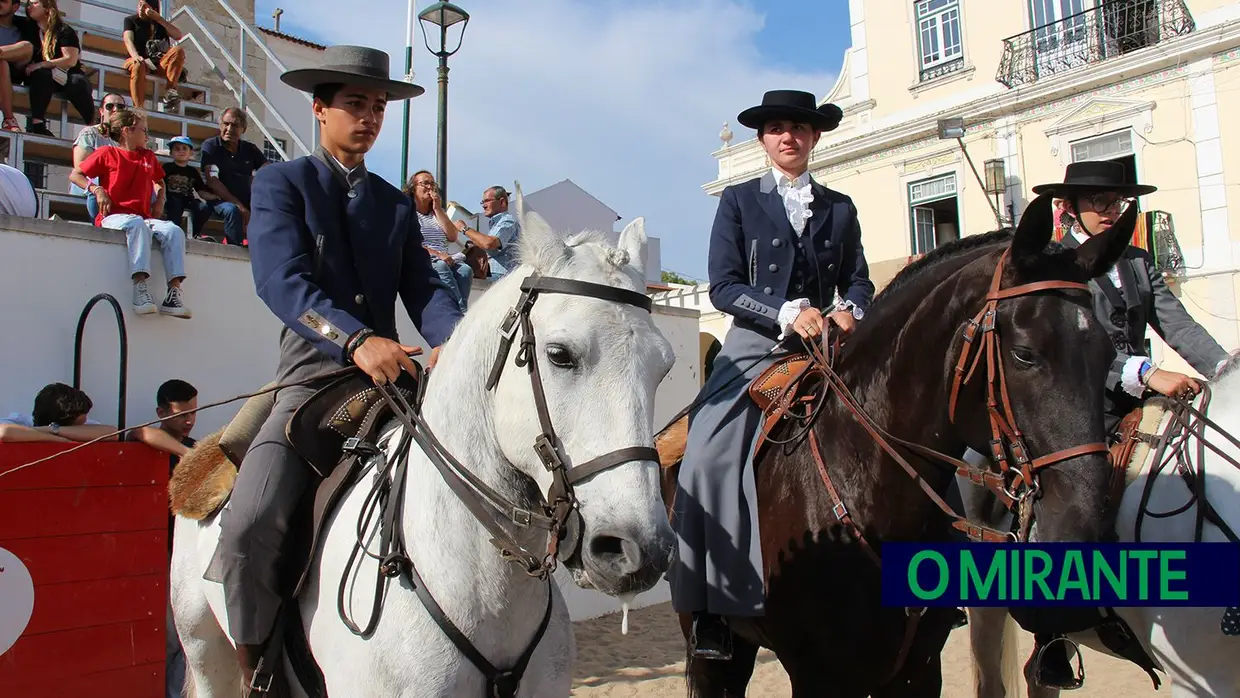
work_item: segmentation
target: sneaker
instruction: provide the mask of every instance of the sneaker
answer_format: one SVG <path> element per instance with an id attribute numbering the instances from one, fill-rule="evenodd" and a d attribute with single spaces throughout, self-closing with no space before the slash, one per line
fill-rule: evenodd
<path id="1" fill-rule="evenodd" d="M 149 292 L 146 281 L 141 281 L 133 283 L 133 299 L 132 303 L 134 312 L 139 315 L 144 315 L 156 312 L 157 309 Z"/>
<path id="2" fill-rule="evenodd" d="M 175 317 L 189 319 L 192 315 L 190 309 L 184 304 L 181 289 L 176 287 L 169 287 L 167 296 L 159 308 L 159 311 L 163 314 L 170 315 Z"/>
<path id="3" fill-rule="evenodd" d="M 163 94 L 162 102 L 166 110 L 175 110 L 181 101 L 181 97 L 176 89 L 169 89 Z"/>
<path id="4" fill-rule="evenodd" d="M 38 135 L 52 138 L 56 138 L 47 126 L 46 120 L 35 123 L 31 123 L 28 119 L 26 130 L 26 134 Z"/>

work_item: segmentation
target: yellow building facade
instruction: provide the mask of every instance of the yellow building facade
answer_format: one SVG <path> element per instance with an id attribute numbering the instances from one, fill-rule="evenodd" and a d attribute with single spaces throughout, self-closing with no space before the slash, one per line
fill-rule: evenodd
<path id="1" fill-rule="evenodd" d="M 992 230 L 1018 219 L 1038 183 L 1061 181 L 1067 164 L 1087 159 L 1124 162 L 1132 179 L 1160 189 L 1140 199 L 1144 235 L 1186 308 L 1230 351 L 1240 347 L 1240 205 L 1240 160 L 1240 128 L 1228 114 L 1240 114 L 1240 1 L 1209 0 L 849 0 L 851 40 L 836 84 L 822 97 L 845 110 L 840 128 L 823 136 L 810 162 L 816 180 L 853 198 L 858 208 L 866 254 L 879 289 L 909 260 L 946 241 Z M 751 130 L 737 140 L 725 124 L 716 180 L 703 185 L 707 194 L 718 195 L 725 186 L 759 176 L 769 165 Z M 1174 370 L 1192 371 L 1150 331 L 1152 356 Z"/>

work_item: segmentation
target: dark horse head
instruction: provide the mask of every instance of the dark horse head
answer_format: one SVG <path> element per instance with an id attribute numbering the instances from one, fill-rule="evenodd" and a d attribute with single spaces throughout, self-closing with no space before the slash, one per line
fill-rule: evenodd
<path id="1" fill-rule="evenodd" d="M 1051 198 L 1043 195 L 1029 204 L 1017 228 L 964 239 L 934 251 L 901 272 L 877 299 L 841 358 L 844 380 L 872 392 L 877 380 L 864 378 L 866 372 L 886 377 L 882 398 L 859 399 L 889 413 L 889 429 L 903 438 L 948 454 L 961 454 L 966 446 L 989 457 L 992 453 L 994 408 L 1020 430 L 1030 460 L 1067 452 L 1070 456 L 1038 469 L 1032 497 L 1036 539 L 1046 541 L 1097 541 L 1111 529 L 1105 515 L 1110 472 L 1105 453 L 1098 450 L 1071 457 L 1071 448 L 1104 442 L 1103 403 L 1107 372 L 1115 354 L 1111 340 L 1094 316 L 1088 289 L 1034 288 L 996 301 L 993 335 L 999 349 L 994 373 L 1006 383 L 1006 399 L 996 383 L 993 395 L 987 388 L 987 357 L 983 354 L 969 379 L 961 382 L 953 411 L 950 404 L 954 378 L 969 326 L 992 294 L 995 268 L 1003 260 L 1000 290 L 1059 280 L 1083 284 L 1107 271 L 1125 252 L 1136 223 L 1137 209 L 1131 205 L 1115 226 L 1074 249 L 1050 242 L 1053 228 Z M 964 370 L 968 372 L 982 348 L 974 346 Z M 1008 451 L 1008 464 L 1016 465 L 1016 454 Z M 917 416 L 905 423 L 898 415 Z"/>

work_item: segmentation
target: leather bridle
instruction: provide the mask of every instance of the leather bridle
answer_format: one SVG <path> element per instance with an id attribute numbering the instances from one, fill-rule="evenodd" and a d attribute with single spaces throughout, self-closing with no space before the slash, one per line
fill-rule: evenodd
<path id="1" fill-rule="evenodd" d="M 881 448 L 897 462 L 941 511 L 953 520 L 952 526 L 976 542 L 1023 542 L 1028 540 L 1032 511 L 1030 496 L 1039 492 L 1038 473 L 1050 465 L 1091 453 L 1106 454 L 1108 446 L 1101 442 L 1083 444 L 1031 459 L 1021 431 L 1016 425 L 1003 370 L 1000 339 L 997 329 L 997 305 L 1003 301 L 1045 291 L 1070 291 L 1090 293 L 1088 284 L 1058 280 L 1035 282 L 1002 289 L 1002 276 L 1010 252 L 1005 250 L 998 261 L 983 307 L 963 328 L 963 346 L 955 368 L 949 405 L 949 420 L 954 423 L 959 392 L 972 378 L 984 356 L 987 375 L 987 407 L 991 429 L 990 451 L 999 472 L 975 465 L 895 436 L 877 424 L 860 404 L 833 367 L 837 347 L 832 347 L 825 334 L 822 347 L 816 342 L 807 343 L 813 359 L 810 371 L 823 374 L 827 390 L 833 389 L 846 407 Z M 1006 532 L 974 524 L 959 514 L 928 484 L 920 473 L 892 444 L 897 444 L 922 456 L 954 466 L 957 474 L 992 491 L 1009 510 L 1022 515 L 1020 532 Z M 809 430 L 810 446 L 839 519 L 867 549 L 870 557 L 877 562 L 878 557 L 869 547 L 826 474 L 814 432 Z"/>
<path id="2" fill-rule="evenodd" d="M 537 358 L 536 339 L 530 313 L 540 294 L 567 294 L 630 305 L 651 312 L 652 300 L 643 293 L 594 283 L 532 274 L 521 282 L 522 293 L 515 306 L 508 311 L 499 328 L 500 344 L 486 384 L 487 391 L 496 387 L 519 330 L 522 336 L 515 363 L 528 371 L 541 431 L 532 443 L 535 453 L 553 479 L 545 502 L 529 504 L 513 501 L 475 475 L 446 450 L 401 392 L 387 383 L 376 387 L 405 429 L 363 505 L 358 526 L 358 542 L 342 576 L 338 602 L 340 617 L 353 633 L 367 638 L 377 626 L 386 579 L 404 576 L 440 629 L 487 679 L 486 696 L 514 698 L 527 665 L 546 630 L 552 610 L 551 576 L 560 561 L 568 560 L 580 551 L 582 523 L 574 486 L 586 478 L 635 460 L 658 462 L 658 451 L 650 445 L 619 448 L 572 467 L 552 426 Z M 521 657 L 507 670 L 499 670 L 485 658 L 444 612 L 427 589 L 404 545 L 400 513 L 407 475 L 407 454 L 411 442 L 416 442 L 463 505 L 486 530 L 503 558 L 520 566 L 526 574 L 547 582 L 547 603 L 541 623 Z M 345 606 L 345 582 L 360 551 L 380 561 L 370 622 L 362 629 L 347 617 Z M 529 551 L 509 529 L 537 528 L 547 532 L 546 552 Z M 377 555 L 364 549 L 363 533 L 378 510 L 380 547 Z"/>
<path id="3" fill-rule="evenodd" d="M 550 533 L 546 555 L 536 566 L 530 565 L 527 571 L 535 576 L 543 576 L 555 570 L 555 559 L 567 560 L 577 553 L 581 545 L 581 521 L 573 485 L 589 477 L 623 464 L 636 461 L 659 461 L 657 449 L 647 446 L 632 446 L 614 450 L 572 467 L 568 466 L 551 421 L 537 359 L 535 336 L 530 313 L 540 293 L 576 295 L 630 305 L 651 312 L 652 299 L 643 293 L 615 287 L 569 279 L 539 276 L 535 274 L 525 279 L 521 285 L 522 293 L 515 306 L 509 310 L 500 327 L 501 342 L 486 384 L 487 390 L 492 390 L 500 378 L 519 326 L 522 336 L 515 362 L 518 367 L 527 367 L 541 431 L 535 439 L 533 448 L 544 467 L 553 477 L 543 514 L 532 514 Z"/>
<path id="4" fill-rule="evenodd" d="M 969 382 L 985 354 L 987 369 L 987 409 L 992 437 L 989 442 L 991 459 L 999 468 L 999 482 L 995 483 L 992 477 L 981 477 L 981 483 L 991 489 L 1010 510 L 1040 489 L 1038 474 L 1040 470 L 1060 462 L 1092 453 L 1107 454 L 1108 446 L 1101 442 L 1087 443 L 1031 459 L 1021 431 L 1017 425 L 1009 398 L 1003 366 L 1001 341 L 997 329 L 997 304 L 1002 301 L 1048 290 L 1065 290 L 1091 292 L 1087 284 L 1057 280 L 1028 283 L 1005 289 L 1001 288 L 1002 272 L 1011 250 L 1004 250 L 996 267 L 985 303 L 976 316 L 966 324 L 963 334 L 964 345 L 955 367 L 949 406 L 949 420 L 955 424 L 955 410 L 960 389 Z M 1021 529 L 1016 539 L 1021 542 L 1027 540 L 1031 521 L 1031 510 L 1027 508 L 1022 514 Z M 977 483 L 979 471 L 992 475 L 991 470 L 970 467 L 969 478 Z M 978 349 L 967 375 L 964 368 L 975 345 Z M 981 344 L 975 344 L 981 331 Z M 1008 452 L 1013 460 L 1009 464 Z"/>

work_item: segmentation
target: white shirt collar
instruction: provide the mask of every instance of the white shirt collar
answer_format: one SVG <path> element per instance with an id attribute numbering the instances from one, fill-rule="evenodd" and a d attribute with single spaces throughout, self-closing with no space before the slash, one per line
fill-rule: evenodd
<path id="1" fill-rule="evenodd" d="M 353 173 L 359 167 L 364 166 L 364 160 L 356 166 L 352 168 L 348 168 L 343 165 L 334 155 L 324 149 L 324 151 L 347 175 Z"/>
<path id="2" fill-rule="evenodd" d="M 810 185 L 810 180 L 809 170 L 807 170 L 794 179 L 791 179 L 784 173 L 777 168 L 772 167 L 771 172 L 775 180 L 777 187 L 787 186 L 798 189 Z"/>

